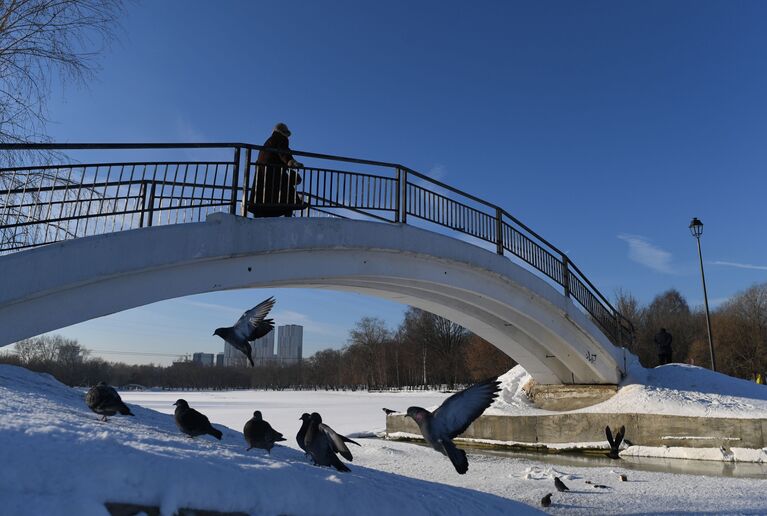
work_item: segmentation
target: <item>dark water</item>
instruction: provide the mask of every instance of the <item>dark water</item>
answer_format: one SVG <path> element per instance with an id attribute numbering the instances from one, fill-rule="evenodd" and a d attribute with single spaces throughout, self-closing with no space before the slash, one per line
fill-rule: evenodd
<path id="1" fill-rule="evenodd" d="M 660 458 L 642 457 L 628 457 L 614 460 L 604 456 L 581 453 L 538 453 L 472 448 L 473 453 L 520 458 L 554 465 L 584 467 L 612 467 L 621 469 L 696 475 L 767 479 L 767 464 L 738 462 L 738 463 L 716 461 Z"/>
<path id="2" fill-rule="evenodd" d="M 490 449 L 470 446 L 462 441 L 458 446 L 467 449 L 470 453 L 529 460 L 534 462 L 560 466 L 583 467 L 610 467 L 623 470 L 634 470 L 694 475 L 714 476 L 744 478 L 760 478 L 767 479 L 767 464 L 737 462 L 739 463 L 716 461 L 638 457 L 630 457 L 613 460 L 604 455 L 584 453 L 543 453 Z M 424 445 L 425 443 L 412 441 L 411 444 Z"/>

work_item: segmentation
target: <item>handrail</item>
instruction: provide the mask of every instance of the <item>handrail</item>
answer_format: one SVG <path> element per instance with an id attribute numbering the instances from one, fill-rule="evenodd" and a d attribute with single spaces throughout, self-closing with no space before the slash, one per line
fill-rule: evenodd
<path id="1" fill-rule="evenodd" d="M 303 184 L 294 188 L 279 182 L 280 199 L 256 201 L 262 208 L 276 205 L 296 209 L 302 206 L 301 198 L 308 204 L 294 215 L 309 217 L 314 213 L 336 217 L 361 217 L 382 222 L 407 223 L 410 217 L 471 236 L 494 245 L 498 254 L 514 256 L 562 287 L 565 295 L 578 302 L 612 341 L 621 344 L 634 338 L 633 324 L 622 315 L 562 251 L 501 207 L 400 164 L 295 150 L 288 151 L 240 142 L 214 143 L 74 143 L 0 144 L 0 151 L 67 151 L 219 149 L 230 152 L 231 159 L 201 160 L 136 160 L 122 159 L 118 161 L 14 166 L 0 169 L 0 254 L 76 237 L 153 225 L 199 221 L 213 211 L 247 214 L 248 192 L 263 188 L 263 171 L 251 175 L 251 167 L 257 167 L 252 151 L 266 150 L 314 159 L 390 169 L 392 175 L 339 170 L 335 167 L 293 167 L 303 175 Z M 51 159 L 64 159 L 59 152 L 47 156 Z M 273 169 L 279 178 L 290 176 Z"/>

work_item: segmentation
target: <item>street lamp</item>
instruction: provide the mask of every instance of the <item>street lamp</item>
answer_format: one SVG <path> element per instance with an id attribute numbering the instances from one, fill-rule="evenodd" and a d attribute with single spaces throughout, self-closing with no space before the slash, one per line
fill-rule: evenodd
<path id="1" fill-rule="evenodd" d="M 713 346 L 711 326 L 707 293 L 703 264 L 700 240 L 700 238 L 703 232 L 703 223 L 697 218 L 693 218 L 689 226 L 692 236 L 696 238 L 697 243 L 703 289 L 706 320 L 711 361 L 711 370 L 716 371 L 715 355 Z"/>

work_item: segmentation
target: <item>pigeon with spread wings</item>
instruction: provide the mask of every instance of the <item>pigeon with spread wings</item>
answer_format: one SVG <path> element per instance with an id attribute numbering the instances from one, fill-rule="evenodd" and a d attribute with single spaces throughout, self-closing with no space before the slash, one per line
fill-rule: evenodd
<path id="1" fill-rule="evenodd" d="M 500 389 L 500 383 L 495 379 L 490 379 L 474 385 L 449 397 L 439 408 L 432 413 L 420 407 L 409 407 L 406 415 L 415 420 L 425 440 L 435 449 L 448 457 L 459 474 L 465 474 L 468 469 L 468 462 L 465 451 L 456 447 L 452 439 L 464 432 L 472 422 L 484 412 L 492 403 L 497 396 Z"/>
<path id="2" fill-rule="evenodd" d="M 222 327 L 215 330 L 213 335 L 218 335 L 228 343 L 238 350 L 245 354 L 252 366 L 254 366 L 250 342 L 262 337 L 266 335 L 274 329 L 274 323 L 272 319 L 266 319 L 266 317 L 274 305 L 276 301 L 272 296 L 244 313 L 232 327 Z"/>
<path id="3" fill-rule="evenodd" d="M 353 456 L 345 443 L 350 443 L 360 446 L 357 442 L 337 433 L 330 427 L 322 422 L 321 415 L 315 412 L 311 414 L 305 436 L 304 440 L 305 450 L 311 457 L 316 465 L 325 466 L 331 466 L 342 472 L 350 472 L 349 468 L 339 460 L 336 454 L 339 454 L 349 461 L 353 461 Z"/>

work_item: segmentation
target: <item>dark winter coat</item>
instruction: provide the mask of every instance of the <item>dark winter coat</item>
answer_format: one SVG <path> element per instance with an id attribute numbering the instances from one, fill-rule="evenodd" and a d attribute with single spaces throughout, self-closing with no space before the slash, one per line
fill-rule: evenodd
<path id="1" fill-rule="evenodd" d="M 671 353 L 672 349 L 672 335 L 666 331 L 662 330 L 658 332 L 654 338 L 658 353 Z"/>
<path id="2" fill-rule="evenodd" d="M 274 132 L 264 143 L 264 147 L 281 150 L 286 152 L 277 152 L 265 149 L 260 151 L 256 163 L 256 170 L 249 201 L 249 211 L 257 216 L 273 216 L 290 215 L 292 211 L 302 204 L 302 197 L 296 193 L 295 186 L 301 183 L 301 177 L 294 171 L 288 169 L 288 164 L 294 159 L 290 152 L 288 138 L 280 133 Z M 284 207 L 279 205 L 288 205 Z"/>

